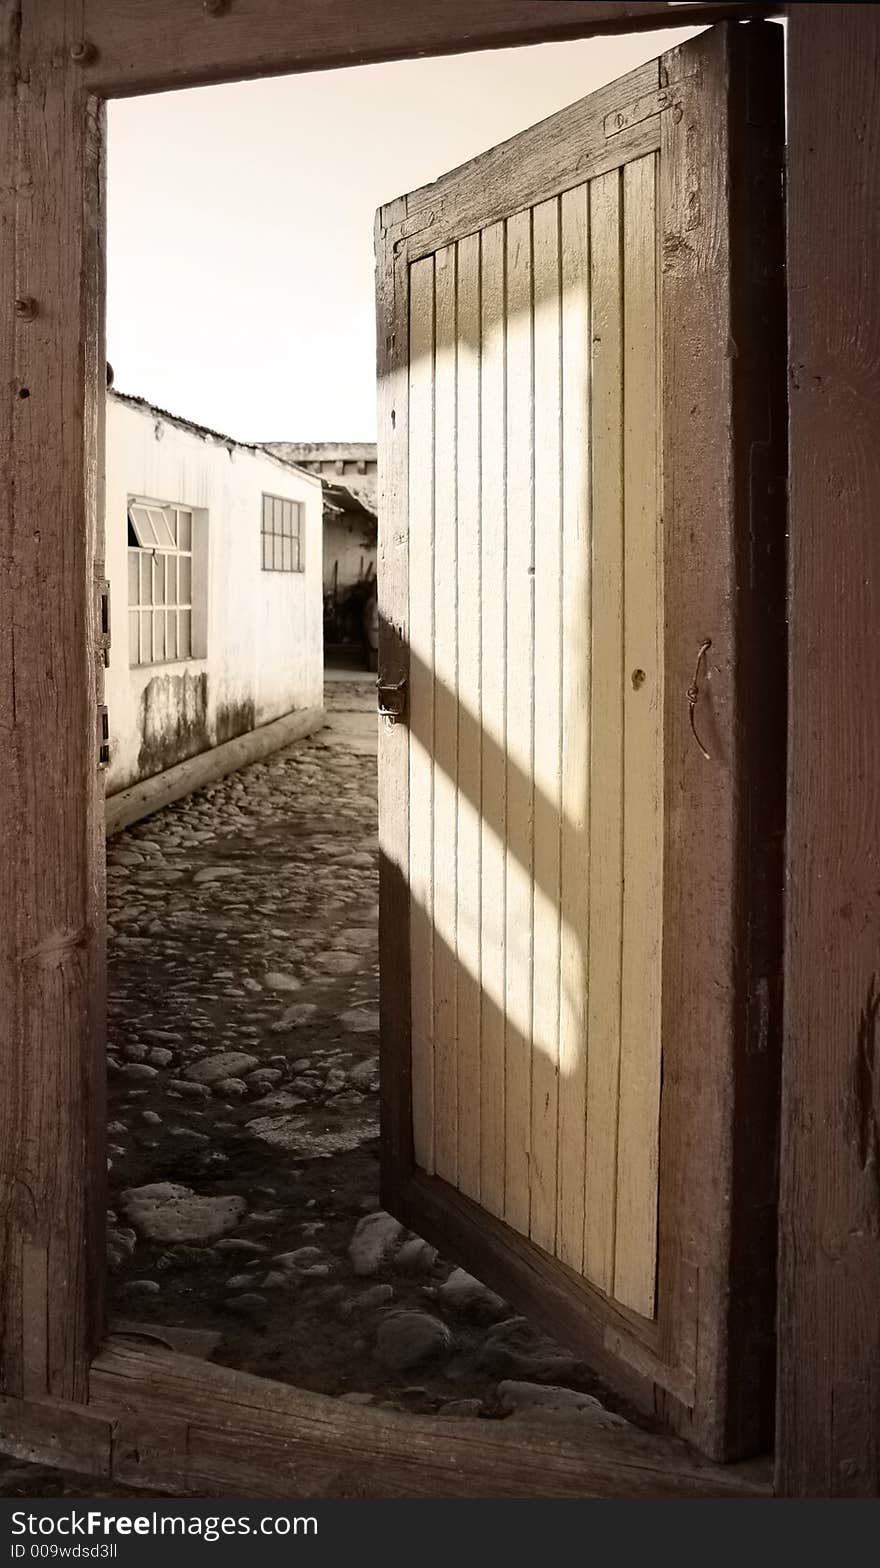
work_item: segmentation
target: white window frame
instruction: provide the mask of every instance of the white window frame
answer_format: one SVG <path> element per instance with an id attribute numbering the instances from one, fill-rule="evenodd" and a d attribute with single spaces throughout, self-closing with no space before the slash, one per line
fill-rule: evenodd
<path id="1" fill-rule="evenodd" d="M 304 551 L 304 528 L 305 508 L 303 503 L 290 497 L 263 492 L 261 507 L 261 566 L 263 571 L 301 574 L 305 571 Z"/>
<path id="2" fill-rule="evenodd" d="M 130 496 L 128 503 L 128 526 L 137 541 L 128 548 L 129 664 L 137 666 L 187 662 L 193 658 L 193 563 L 194 508 L 180 504 L 150 501 Z"/>

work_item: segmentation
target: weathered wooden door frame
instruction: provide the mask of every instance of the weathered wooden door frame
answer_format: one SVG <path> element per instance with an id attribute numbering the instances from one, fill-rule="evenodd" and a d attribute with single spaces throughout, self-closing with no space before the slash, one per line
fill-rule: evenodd
<path id="1" fill-rule="evenodd" d="M 562 0 L 445 0 L 444 6 L 340 0 L 329 19 L 322 0 L 125 0 L 0 0 L 0 229 L 3 505 L 0 515 L 0 846 L 0 979 L 5 1009 L 0 1109 L 4 1238 L 0 1288 L 4 1360 L 2 1410 L 5 1446 L 100 1476 L 117 1469 L 128 1414 L 150 1390 L 165 1392 L 191 1450 L 206 1426 L 204 1406 L 145 1364 L 129 1382 L 130 1402 L 106 1382 L 108 1351 L 96 1354 L 102 1336 L 103 1126 L 103 849 L 93 747 L 96 713 L 93 574 L 102 402 L 100 99 L 137 92 L 417 55 L 526 43 L 784 10 L 784 6 L 628 4 Z M 814 682 L 812 649 L 827 608 L 826 584 L 843 564 L 860 581 L 876 550 L 877 469 L 858 469 L 859 487 L 849 489 L 846 533 L 828 531 L 815 463 L 832 460 L 851 406 L 817 397 L 835 377 L 837 345 L 876 330 L 877 273 L 866 257 L 864 236 L 877 199 L 871 64 L 879 43 L 875 6 L 791 6 L 789 63 L 791 203 L 789 229 L 791 359 L 804 379 L 793 386 L 792 525 L 805 535 L 791 569 L 791 790 L 798 802 L 797 832 L 788 849 L 788 879 L 795 901 L 789 929 L 783 1137 L 785 1278 L 779 1351 L 784 1420 L 778 1447 L 779 1484 L 791 1494 L 823 1491 L 837 1467 L 857 1491 L 877 1488 L 876 1470 L 854 1471 L 844 1424 L 830 1425 L 827 1367 L 851 1393 L 876 1388 L 877 1351 L 861 1301 L 877 1264 L 832 1247 L 815 1295 L 812 1247 L 828 1234 L 814 1183 L 840 1237 L 862 1223 L 862 1166 L 831 1188 L 851 1138 L 848 1104 L 820 1068 L 831 1042 L 831 1065 L 843 1072 L 852 1027 L 812 983 L 830 954 L 821 912 L 847 893 L 846 870 L 864 851 L 871 769 L 846 770 L 818 741 L 812 705 L 831 701 L 836 664 L 822 686 Z M 878 622 L 865 601 L 822 626 L 834 649 L 846 649 L 846 695 L 854 729 L 874 705 L 874 660 L 852 654 L 869 648 Z M 365 1448 L 379 1435 L 350 1411 L 341 1437 L 323 1403 L 325 1477 L 338 1462 L 363 1475 L 348 1440 L 357 1428 Z M 613 1457 L 604 1466 L 585 1450 L 575 1456 L 580 1492 L 623 1485 Z M 856 998 L 876 952 L 866 916 L 849 990 Z M 154 1409 L 136 1424 L 148 1461 L 168 1432 Z M 469 1464 L 475 1438 L 446 1429 L 449 1464 Z M 307 1410 L 289 1420 L 281 1447 L 316 1436 Z M 248 1427 L 217 1392 L 211 1411 L 225 1429 Z M 826 257 L 834 248 L 844 291 L 830 298 Z M 242 1471 L 217 1459 L 212 1474 L 235 1488 Z M 859 1397 L 867 1439 L 878 1430 L 877 1414 Z M 105 1417 L 88 1408 L 90 1363 L 92 1393 L 104 1399 Z M 143 1483 L 169 1466 L 144 1463 Z M 178 1448 L 178 1487 L 190 1478 Z M 169 1358 L 185 1381 L 184 1358 Z M 199 1368 L 207 1387 L 217 1369 Z"/>
<path id="2" fill-rule="evenodd" d="M 404 722 L 383 728 L 380 740 L 382 908 L 383 1195 L 387 1207 L 469 1266 L 576 1349 L 624 1393 L 719 1459 L 768 1450 L 773 1428 L 778 1079 L 781 1038 L 782 892 L 785 696 L 785 446 L 782 29 L 722 25 L 594 93 L 579 112 L 579 134 L 568 161 L 567 111 L 479 160 L 382 210 L 376 228 L 381 315 L 389 324 L 381 350 L 379 437 L 391 455 L 381 541 L 381 683 L 391 689 L 408 680 L 408 466 L 409 279 L 411 264 L 469 233 L 632 159 L 659 153 L 661 377 L 665 631 L 665 908 L 658 1305 L 653 1321 L 621 1306 L 443 1180 L 419 1170 L 414 1160 L 411 1104 L 410 947 L 409 826 L 410 728 Z M 711 639 L 711 746 L 716 763 L 707 762 L 690 731 L 688 693 L 701 640 Z M 734 1371 L 730 1387 L 717 1368 L 727 1360 Z"/>

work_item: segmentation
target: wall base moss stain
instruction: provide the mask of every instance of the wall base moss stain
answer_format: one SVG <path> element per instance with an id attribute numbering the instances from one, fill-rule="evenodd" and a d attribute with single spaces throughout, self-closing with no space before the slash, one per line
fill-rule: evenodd
<path id="1" fill-rule="evenodd" d="M 152 776 L 210 747 L 212 743 L 207 722 L 208 706 L 208 672 L 191 673 L 187 671 L 180 675 L 167 673 L 154 676 L 141 694 L 139 727 L 141 739 L 138 760 L 138 778 Z"/>
<path id="2" fill-rule="evenodd" d="M 141 739 L 138 757 L 138 778 L 152 777 L 200 753 L 254 730 L 257 726 L 256 704 L 251 698 L 214 707 L 213 714 L 209 702 L 209 680 L 207 671 L 195 673 L 187 671 L 181 674 L 164 673 L 155 675 L 141 694 L 139 725 Z"/>
<path id="3" fill-rule="evenodd" d="M 248 733 L 257 727 L 256 705 L 253 699 L 249 698 L 236 703 L 230 703 L 219 708 L 216 713 L 214 744 L 220 745 L 240 735 Z"/>

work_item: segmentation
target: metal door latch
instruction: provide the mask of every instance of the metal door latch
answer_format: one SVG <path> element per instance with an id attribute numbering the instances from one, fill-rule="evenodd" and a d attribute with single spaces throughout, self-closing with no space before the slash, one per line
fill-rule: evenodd
<path id="1" fill-rule="evenodd" d="M 108 579 L 98 579 L 96 586 L 98 598 L 98 631 L 97 642 L 98 652 L 102 655 L 105 668 L 110 662 L 111 630 L 110 609 L 110 584 Z"/>
<path id="2" fill-rule="evenodd" d="M 110 760 L 110 747 L 109 718 L 108 707 L 104 704 L 98 705 L 97 716 L 98 768 L 103 769 L 108 767 Z"/>
<path id="3" fill-rule="evenodd" d="M 390 725 L 404 718 L 406 711 L 406 694 L 407 682 L 404 678 L 394 683 L 387 683 L 377 682 L 377 705 L 379 715 L 387 720 Z"/>

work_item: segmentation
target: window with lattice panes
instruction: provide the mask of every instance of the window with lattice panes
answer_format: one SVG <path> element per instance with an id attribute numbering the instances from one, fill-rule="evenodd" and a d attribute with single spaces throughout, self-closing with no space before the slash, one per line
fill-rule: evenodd
<path id="1" fill-rule="evenodd" d="M 129 659 L 132 666 L 184 661 L 192 657 L 192 559 L 193 513 L 191 508 L 167 503 L 130 501 L 128 506 L 129 626 Z"/>
<path id="2" fill-rule="evenodd" d="M 302 503 L 283 497 L 263 493 L 262 502 L 262 568 L 267 571 L 300 572 L 304 571 L 302 530 L 304 509 Z"/>

